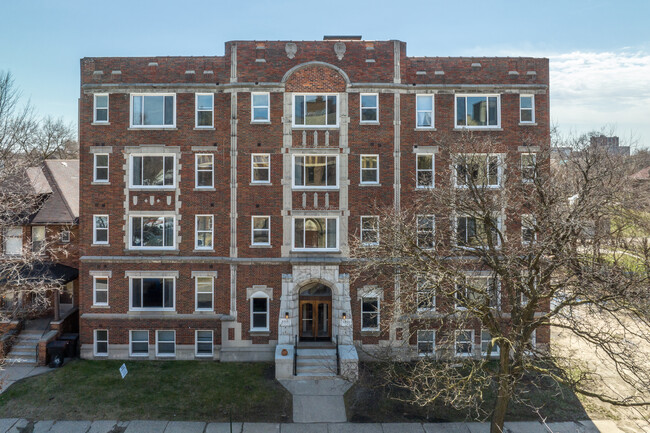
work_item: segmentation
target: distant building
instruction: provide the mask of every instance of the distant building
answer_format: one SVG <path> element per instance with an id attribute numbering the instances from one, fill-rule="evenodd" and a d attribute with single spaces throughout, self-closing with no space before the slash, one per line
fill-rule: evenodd
<path id="1" fill-rule="evenodd" d="M 590 139 L 590 144 L 593 146 L 605 147 L 610 154 L 625 156 L 630 156 L 630 146 L 619 146 L 619 137 L 617 136 L 608 137 L 603 135 L 599 136 L 592 136 Z"/>

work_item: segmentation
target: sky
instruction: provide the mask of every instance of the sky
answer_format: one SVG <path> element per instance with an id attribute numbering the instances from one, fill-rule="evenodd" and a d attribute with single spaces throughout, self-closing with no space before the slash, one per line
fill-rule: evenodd
<path id="1" fill-rule="evenodd" d="M 650 147 L 650 24 L 650 0 L 546 0 L 538 3 L 509 0 L 346 1 L 330 0 L 322 2 L 277 0 L 211 1 L 185 0 L 181 1 L 115 0 L 108 2 L 85 0 L 4 0 L 2 6 L 2 25 L 0 29 L 0 70 L 10 70 L 25 99 L 31 101 L 39 115 L 59 117 L 76 125 L 79 90 L 79 60 L 84 57 L 125 56 L 224 55 L 224 42 L 231 40 L 321 40 L 324 35 L 361 35 L 368 40 L 398 39 L 407 42 L 407 54 L 411 56 L 532 56 L 550 58 L 551 120 L 565 134 L 577 134 L 594 130 L 613 131 L 624 143 L 639 147 Z"/>

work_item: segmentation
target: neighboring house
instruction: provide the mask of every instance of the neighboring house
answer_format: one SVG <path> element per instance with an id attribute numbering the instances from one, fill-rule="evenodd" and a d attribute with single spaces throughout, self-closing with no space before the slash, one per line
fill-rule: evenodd
<path id="1" fill-rule="evenodd" d="M 35 316 L 50 316 L 55 321 L 78 305 L 78 268 L 79 174 L 79 160 L 46 160 L 41 167 L 31 167 L 27 169 L 30 190 L 23 193 L 40 196 L 38 209 L 27 217 L 23 225 L 5 228 L 2 239 L 2 260 L 20 262 L 20 257 L 24 257 L 31 252 L 39 252 L 44 242 L 50 246 L 42 259 L 27 260 L 20 273 L 21 278 L 35 279 L 54 283 L 61 286 L 60 292 L 49 294 L 50 302 L 46 310 L 32 308 L 34 301 L 32 294 L 22 295 L 10 289 L 3 292 L 0 305 L 8 318 L 31 318 Z"/>
<path id="2" fill-rule="evenodd" d="M 371 350 L 401 336 L 379 334 L 382 302 L 393 296 L 394 284 L 356 283 L 349 281 L 349 235 L 362 232 L 370 242 L 382 240 L 373 230 L 373 204 L 407 206 L 426 190 L 450 181 L 450 162 L 434 139 L 467 129 L 498 138 L 498 154 L 485 154 L 486 168 L 494 158 L 507 163 L 512 178 L 526 181 L 540 147 L 522 147 L 524 138 L 550 143 L 548 58 L 501 58 L 407 57 L 405 42 L 343 38 L 320 41 L 227 41 L 224 56 L 192 57 L 92 58 L 81 59 L 80 132 L 81 220 L 80 298 L 82 358 L 159 359 L 282 360 L 278 346 L 291 346 L 295 340 L 337 342 L 352 348 L 347 356 L 356 358 L 353 345 Z M 481 327 L 459 334 L 459 348 L 481 355 Z M 520 216 L 506 229 L 515 239 L 522 237 Z M 436 352 L 436 333 L 422 334 L 429 351 Z M 536 342 L 548 344 L 549 331 L 541 328 Z M 502 178 L 495 178 L 493 188 L 503 188 Z M 410 342 L 417 357 L 418 340 Z"/>

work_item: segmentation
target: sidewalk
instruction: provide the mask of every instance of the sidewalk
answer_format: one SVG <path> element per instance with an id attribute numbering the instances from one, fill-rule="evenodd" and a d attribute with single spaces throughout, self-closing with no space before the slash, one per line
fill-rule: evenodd
<path id="1" fill-rule="evenodd" d="M 13 418 L 11 419 L 0 419 L 0 433 L 231 433 L 230 423 L 215 423 L 168 421 L 43 421 L 31 422 L 24 419 Z M 310 424 L 290 423 L 285 424 L 265 423 L 232 423 L 232 433 L 489 433 L 489 423 L 442 423 L 432 424 L 410 423 L 370 423 L 366 424 L 352 423 L 314 423 Z M 617 428 L 613 421 L 582 421 L 572 422 L 549 423 L 545 426 L 538 422 L 506 422 L 505 433 L 627 433 Z M 650 425 L 646 428 L 637 432 L 650 432 Z"/>

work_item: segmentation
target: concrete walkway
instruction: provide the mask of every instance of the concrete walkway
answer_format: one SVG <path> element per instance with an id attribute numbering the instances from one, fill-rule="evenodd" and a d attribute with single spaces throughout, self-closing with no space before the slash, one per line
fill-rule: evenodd
<path id="1" fill-rule="evenodd" d="M 293 396 L 293 419 L 294 423 L 343 423 L 347 421 L 345 406 L 343 397 L 346 391 L 351 387 L 352 383 L 343 379 L 330 377 L 332 378 L 314 379 L 281 379 L 280 382 Z"/>
<path id="2" fill-rule="evenodd" d="M 33 422 L 23 419 L 0 419 L 0 433 L 231 433 L 230 423 L 215 423 L 168 421 L 128 421 L 124 422 L 112 421 L 41 421 Z M 365 424 L 343 423 L 283 424 L 269 423 L 232 423 L 232 433 L 489 433 L 488 423 L 447 423 L 429 424 L 411 423 L 401 424 L 373 423 Z M 506 433 L 617 433 L 650 432 L 650 425 L 646 429 L 623 431 L 618 429 L 613 421 L 583 421 L 576 422 L 550 423 L 544 426 L 538 422 L 518 422 L 506 423 Z"/>
<path id="3" fill-rule="evenodd" d="M 17 381 L 24 378 L 39 375 L 53 370 L 48 367 L 32 365 L 22 365 L 18 363 L 8 363 L 4 365 L 0 371 L 0 393 L 4 392 L 7 388 Z M 2 432 L 1 427 L 0 432 Z"/>

